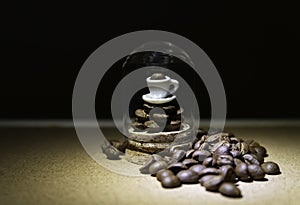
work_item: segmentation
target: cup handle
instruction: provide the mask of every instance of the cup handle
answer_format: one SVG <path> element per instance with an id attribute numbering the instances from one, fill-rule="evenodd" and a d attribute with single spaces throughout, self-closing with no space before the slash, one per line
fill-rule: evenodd
<path id="1" fill-rule="evenodd" d="M 171 79 L 171 84 L 170 85 L 171 89 L 168 91 L 172 94 L 175 93 L 179 87 L 179 82 L 177 80 L 173 79 Z"/>

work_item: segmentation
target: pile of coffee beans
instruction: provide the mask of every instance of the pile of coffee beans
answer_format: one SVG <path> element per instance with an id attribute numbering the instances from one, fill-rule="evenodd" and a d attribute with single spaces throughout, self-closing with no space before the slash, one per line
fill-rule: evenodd
<path id="1" fill-rule="evenodd" d="M 207 191 L 220 192 L 223 196 L 234 197 L 241 197 L 241 191 L 235 184 L 239 181 L 245 181 L 250 182 L 254 180 L 265 180 L 265 174 L 280 174 L 279 166 L 273 162 L 265 162 L 264 159 L 267 155 L 267 150 L 257 142 L 253 140 L 244 140 L 229 133 L 222 132 L 209 135 L 203 131 L 199 130 L 196 141 L 193 143 L 193 147 L 189 150 L 175 149 L 169 155 L 161 156 L 157 154 L 153 154 L 145 164 L 140 168 L 140 172 L 144 174 L 150 174 L 156 177 L 164 188 L 173 188 L 178 187 L 182 184 L 200 183 Z"/>

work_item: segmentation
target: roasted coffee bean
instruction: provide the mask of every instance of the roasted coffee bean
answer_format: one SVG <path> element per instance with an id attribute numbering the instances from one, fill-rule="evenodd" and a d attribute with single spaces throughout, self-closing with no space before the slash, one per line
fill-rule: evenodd
<path id="1" fill-rule="evenodd" d="M 152 154 L 147 161 L 145 163 L 139 170 L 142 174 L 149 174 L 149 168 L 155 161 L 156 163 L 156 161 L 153 156 Z"/>
<path id="2" fill-rule="evenodd" d="M 144 110 L 140 109 L 138 109 L 135 111 L 135 115 L 140 118 L 145 118 L 146 119 L 148 117 L 146 113 L 145 114 Z"/>
<path id="3" fill-rule="evenodd" d="M 266 151 L 265 147 L 261 146 L 255 146 L 254 148 L 256 152 L 257 155 L 263 155 L 261 156 L 266 157 L 267 155 L 267 149 Z"/>
<path id="4" fill-rule="evenodd" d="M 230 154 L 235 158 L 240 157 L 241 156 L 241 152 L 237 150 L 234 150 L 230 151 Z"/>
<path id="5" fill-rule="evenodd" d="M 200 175 L 198 176 L 211 175 L 216 175 L 220 174 L 220 171 L 218 169 L 211 167 L 207 168 L 206 168 L 202 170 L 198 173 Z"/>
<path id="6" fill-rule="evenodd" d="M 243 141 L 241 140 L 243 139 L 236 137 L 231 137 L 230 140 L 230 142 L 235 144 Z"/>
<path id="7" fill-rule="evenodd" d="M 159 80 L 166 79 L 165 75 L 161 73 L 156 73 L 152 74 L 153 75 L 149 78 L 152 80 Z"/>
<path id="8" fill-rule="evenodd" d="M 216 176 L 217 175 L 207 175 L 203 176 L 198 180 L 201 186 L 202 184 L 202 187 L 204 183 L 209 180 Z"/>
<path id="9" fill-rule="evenodd" d="M 263 170 L 259 165 L 255 164 L 250 164 L 252 165 L 248 165 L 248 172 L 251 177 L 255 180 L 260 180 L 264 178 L 265 176 L 265 174 Z"/>
<path id="10" fill-rule="evenodd" d="M 149 172 L 151 175 L 155 174 L 160 170 L 165 169 L 167 167 L 167 163 L 164 161 L 157 161 L 153 163 L 149 168 Z"/>
<path id="11" fill-rule="evenodd" d="M 266 174 L 278 174 L 280 173 L 280 169 L 278 165 L 278 164 L 268 161 L 270 162 L 266 162 L 261 165 L 261 166 L 263 170 Z"/>
<path id="12" fill-rule="evenodd" d="M 186 151 L 186 158 L 192 158 L 192 156 L 195 150 L 193 149 L 189 149 L 191 150 Z"/>
<path id="13" fill-rule="evenodd" d="M 170 188 L 179 187 L 181 184 L 180 180 L 179 179 L 179 178 L 174 175 L 171 175 L 164 177 L 161 179 L 161 183 L 164 188 Z"/>
<path id="14" fill-rule="evenodd" d="M 192 156 L 194 159 L 200 161 L 198 162 L 203 162 L 204 159 L 212 155 L 211 154 L 209 151 L 203 150 L 196 150 L 193 154 Z"/>
<path id="15" fill-rule="evenodd" d="M 264 156 L 258 153 L 257 154 L 253 154 L 257 160 L 258 160 L 260 164 L 264 163 Z"/>
<path id="16" fill-rule="evenodd" d="M 238 178 L 242 181 L 248 181 L 249 179 L 248 168 L 247 164 L 241 161 L 240 163 L 236 163 L 235 172 Z"/>
<path id="17" fill-rule="evenodd" d="M 123 154 L 123 153 L 118 150 L 118 149 L 107 143 L 108 144 L 103 144 L 101 147 L 103 152 L 106 156 L 107 159 L 114 160 L 119 160 L 120 158 L 119 156 Z"/>
<path id="18" fill-rule="evenodd" d="M 226 165 L 232 165 L 233 163 L 233 157 L 229 155 L 223 154 L 225 155 L 219 155 L 217 158 L 216 162 L 219 166 Z"/>
<path id="19" fill-rule="evenodd" d="M 159 128 L 159 126 L 155 121 L 151 120 L 150 121 L 146 121 L 144 124 L 146 127 L 155 129 Z"/>
<path id="20" fill-rule="evenodd" d="M 225 182 L 221 184 L 218 190 L 219 190 L 220 193 L 226 196 L 233 197 L 241 197 L 241 193 L 239 189 L 232 183 L 228 182 Z"/>
<path id="21" fill-rule="evenodd" d="M 207 167 L 211 167 L 212 165 L 213 158 L 212 157 L 208 157 L 204 159 L 202 163 L 202 165 L 206 166 Z"/>
<path id="22" fill-rule="evenodd" d="M 212 135 L 211 135 L 207 137 L 206 142 L 211 143 L 209 144 L 214 143 L 220 142 L 219 141 L 219 137 L 220 139 L 221 135 L 220 133 Z"/>
<path id="23" fill-rule="evenodd" d="M 235 182 L 236 176 L 236 174 L 232 166 L 228 165 L 223 165 L 225 166 L 221 166 L 220 169 L 221 174 L 224 176 L 224 181 L 227 182 Z"/>
<path id="24" fill-rule="evenodd" d="M 210 147 L 208 143 L 207 142 L 203 142 L 200 147 L 199 150 L 207 151 L 210 150 Z"/>
<path id="25" fill-rule="evenodd" d="M 172 156 L 172 160 L 173 159 L 177 162 L 181 161 L 185 158 L 186 152 L 187 151 L 177 149 L 175 150 L 174 151 L 174 152 Z"/>
<path id="26" fill-rule="evenodd" d="M 199 175 L 203 169 L 204 170 L 206 167 L 204 165 L 196 164 L 198 165 L 194 165 L 189 168 L 189 170 L 191 170 L 198 174 Z"/>
<path id="27" fill-rule="evenodd" d="M 247 165 L 251 164 L 255 164 L 260 165 L 259 161 L 257 160 L 255 155 L 253 154 L 247 154 L 243 155 L 243 156 L 245 163 L 249 164 Z"/>
<path id="28" fill-rule="evenodd" d="M 199 140 L 194 144 L 193 148 L 196 150 L 198 150 L 200 147 L 202 143 L 201 140 Z"/>
<path id="29" fill-rule="evenodd" d="M 217 155 L 228 155 L 230 152 L 230 148 L 227 146 L 221 146 L 217 148 L 214 153 L 215 157 Z"/>
<path id="30" fill-rule="evenodd" d="M 193 159 L 186 159 L 181 162 L 188 167 L 190 167 L 194 165 L 198 164 L 198 161 L 197 161 Z"/>
<path id="31" fill-rule="evenodd" d="M 180 162 L 176 163 L 175 163 L 168 166 L 169 171 L 170 170 L 176 175 L 179 171 L 187 169 L 187 166 Z"/>
<path id="32" fill-rule="evenodd" d="M 156 177 L 158 181 L 160 181 L 164 178 L 168 176 L 174 175 L 173 172 L 167 169 L 163 169 L 161 170 L 156 173 Z"/>
<path id="33" fill-rule="evenodd" d="M 198 182 L 199 176 L 197 173 L 191 170 L 183 170 L 179 172 L 178 172 L 176 176 L 179 178 L 182 183 L 194 183 Z"/>
<path id="34" fill-rule="evenodd" d="M 223 182 L 224 178 L 222 175 L 219 175 L 215 176 L 204 182 L 203 185 L 206 189 L 206 190 L 210 191 L 214 191 L 218 190 L 219 187 L 222 182 Z"/>
<path id="35" fill-rule="evenodd" d="M 241 145 L 240 150 L 241 154 L 243 155 L 248 153 L 249 149 L 249 147 L 247 143 L 245 142 L 241 142 L 240 145 Z"/>

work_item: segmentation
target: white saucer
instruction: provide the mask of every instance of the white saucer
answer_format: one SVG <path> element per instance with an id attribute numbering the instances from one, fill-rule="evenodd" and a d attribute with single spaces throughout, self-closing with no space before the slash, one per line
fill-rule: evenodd
<path id="1" fill-rule="evenodd" d="M 142 99 L 145 101 L 149 103 L 156 104 L 161 104 L 169 102 L 175 99 L 177 97 L 174 95 L 170 96 L 172 97 L 162 98 L 154 98 L 149 94 L 151 93 L 149 93 L 144 95 L 143 94 Z"/>

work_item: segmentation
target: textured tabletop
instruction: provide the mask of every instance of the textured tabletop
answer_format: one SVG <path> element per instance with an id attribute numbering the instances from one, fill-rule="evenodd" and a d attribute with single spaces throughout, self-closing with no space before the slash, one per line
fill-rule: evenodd
<path id="1" fill-rule="evenodd" d="M 97 164 L 85 151 L 79 141 L 73 128 L 64 128 L 54 127 L 50 128 L 36 127 L 26 128 L 0 127 L 0 204 L 106 204 L 181 204 L 264 204 L 299 204 L 300 198 L 300 164 L 299 160 L 300 154 L 300 126 L 287 124 L 280 126 L 241 126 L 227 127 L 227 130 L 231 131 L 238 136 L 245 139 L 254 139 L 267 148 L 269 156 L 266 160 L 277 162 L 281 168 L 282 174 L 273 176 L 267 175 L 268 181 L 256 181 L 252 183 L 237 182 L 242 192 L 243 197 L 236 199 L 228 198 L 216 193 L 208 192 L 198 184 L 190 185 L 184 185 L 179 188 L 171 189 L 163 189 L 156 179 L 150 176 L 131 177 L 114 173 Z"/>

